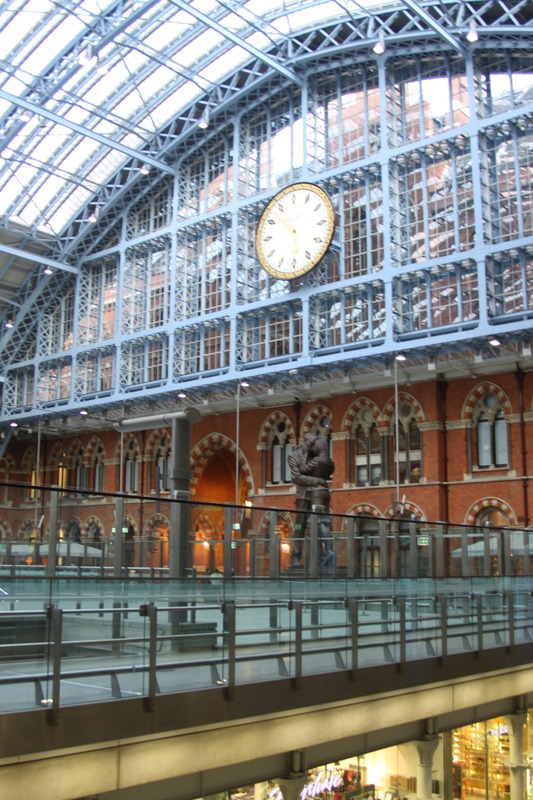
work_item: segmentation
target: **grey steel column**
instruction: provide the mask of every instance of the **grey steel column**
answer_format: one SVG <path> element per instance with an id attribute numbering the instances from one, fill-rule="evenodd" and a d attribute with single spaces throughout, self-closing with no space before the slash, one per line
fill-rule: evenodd
<path id="1" fill-rule="evenodd" d="M 190 508 L 188 502 L 176 502 L 180 500 L 188 501 L 190 497 L 190 485 L 191 479 L 190 460 L 191 422 L 186 418 L 172 418 L 172 431 L 170 481 L 171 502 L 170 507 L 169 554 L 169 577 L 174 578 L 185 577 L 188 561 L 190 518 Z"/>
<path id="2" fill-rule="evenodd" d="M 233 569 L 232 568 L 232 544 L 233 522 L 233 514 L 234 510 L 232 506 L 226 506 L 224 510 L 224 529 L 223 552 L 223 575 L 224 579 L 229 580 L 232 578 Z"/>
<path id="3" fill-rule="evenodd" d="M 116 498 L 115 511 L 115 529 L 114 552 L 114 561 L 113 574 L 116 579 L 122 575 L 124 548 L 124 535 L 123 531 L 124 523 L 124 498 L 120 496 Z"/>
<path id="4" fill-rule="evenodd" d="M 347 532 L 347 578 L 352 580 L 355 576 L 355 571 L 354 564 L 355 560 L 354 556 L 355 546 L 354 548 L 355 540 L 354 541 L 355 533 L 355 518 L 351 516 L 348 517 Z M 357 576 L 361 577 L 360 571 Z"/>
<path id="5" fill-rule="evenodd" d="M 50 526 L 48 546 L 48 562 L 46 568 L 46 576 L 51 578 L 55 576 L 56 569 L 57 553 L 58 527 L 58 507 L 59 491 L 52 490 L 50 497 Z"/>

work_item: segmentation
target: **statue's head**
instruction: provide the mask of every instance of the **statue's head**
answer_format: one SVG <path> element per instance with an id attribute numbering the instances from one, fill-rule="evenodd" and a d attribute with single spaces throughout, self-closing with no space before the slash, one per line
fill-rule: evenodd
<path id="1" fill-rule="evenodd" d="M 325 455 L 329 455 L 329 444 L 327 440 L 320 437 L 315 439 L 314 447 L 314 451 L 318 456 Z"/>
<path id="2" fill-rule="evenodd" d="M 307 451 L 311 451 L 315 444 L 317 438 L 314 434 L 310 433 L 306 433 L 303 438 L 303 444 Z"/>

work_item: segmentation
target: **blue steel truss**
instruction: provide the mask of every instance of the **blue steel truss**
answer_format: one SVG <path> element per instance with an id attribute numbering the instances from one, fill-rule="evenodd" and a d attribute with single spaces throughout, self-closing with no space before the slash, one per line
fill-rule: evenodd
<path id="1" fill-rule="evenodd" d="M 20 216 L 49 171 L 65 180 L 24 234 L 45 252 L 1 319 L 0 359 L 3 387 L 1 420 L 62 417 L 83 407 L 120 416 L 131 405 L 170 404 L 185 387 L 193 403 L 228 397 L 244 372 L 258 396 L 303 396 L 311 383 L 326 390 L 333 377 L 341 386 L 388 368 L 395 353 L 405 349 L 413 365 L 470 363 L 496 355 L 486 342 L 496 330 L 511 361 L 526 357 L 531 339 L 533 231 L 528 223 L 532 201 L 533 84 L 521 93 L 512 80 L 532 75 L 533 13 L 529 2 L 399 2 L 375 8 L 347 2 L 337 16 L 281 36 L 278 25 L 282 9 L 266 10 L 261 20 L 250 18 L 240 2 L 224 3 L 209 19 L 180 0 L 169 3 L 112 3 L 16 97 L 0 82 L 2 149 L 9 148 L 26 125 L 21 111 L 38 113 L 44 127 L 35 129 L 18 158 L 30 159 L 51 125 L 61 122 L 73 135 L 15 197 L 0 226 L 7 234 L 12 216 Z M 252 234 L 262 209 L 279 187 L 300 179 L 318 182 L 333 196 L 338 217 L 333 247 L 316 269 L 298 281 L 286 282 L 269 277 L 258 265 Z M 146 99 L 143 109 L 119 120 L 110 101 L 91 106 L 88 92 L 96 77 L 80 72 L 77 58 L 88 46 L 111 65 L 125 47 L 139 51 L 145 60 L 137 73 L 119 89 L 124 100 L 163 63 L 174 77 Z M 333 111 L 344 100 L 350 80 L 364 102 L 362 143 L 335 141 Z M 441 121 L 426 119 L 423 86 L 428 77 L 446 79 L 449 102 Z M 156 51 L 151 38 L 155 24 L 163 25 L 177 9 L 193 15 L 185 34 Z M 52 239 L 40 229 L 72 197 L 73 186 L 87 189 L 87 198 Z M 145 120 L 192 82 L 198 92 L 161 126 L 148 130 Z M 180 65 L 178 58 L 209 29 L 218 36 L 216 46 L 199 54 L 193 71 Z M 86 136 L 98 145 L 76 175 L 61 165 Z M 102 186 L 86 182 L 103 157 L 118 151 L 121 161 Z M 275 135 L 287 130 L 293 155 L 284 170 L 274 169 Z M 207 78 L 214 65 L 237 46 L 245 55 L 236 68 Z M 508 100 L 499 104 L 489 93 L 492 72 L 509 80 Z M 229 9 L 243 23 L 238 35 L 223 28 Z M 69 118 L 73 103 L 90 115 L 83 126 Z M 259 51 L 250 39 L 261 30 L 271 43 Z M 421 89 L 418 107 L 409 104 L 406 85 Z M 381 34 L 387 46 L 383 56 L 371 52 Z M 474 45 L 465 38 L 473 23 L 480 39 Z M 5 186 L 14 165 L 0 171 L 0 187 Z M 101 120 L 109 120 L 113 136 L 99 133 Z M 454 116 L 460 90 L 465 119 Z M 42 274 L 47 261 L 58 265 L 51 276 Z M 297 6 L 319 14 L 320 2 Z M 209 109 L 207 131 L 197 124 Z M 6 76 L 16 75 L 15 66 L 3 64 Z M 5 330 L 7 317 L 14 317 L 14 327 Z M 294 156 L 297 140 L 304 158 Z M 500 186 L 503 164 L 507 186 Z"/>

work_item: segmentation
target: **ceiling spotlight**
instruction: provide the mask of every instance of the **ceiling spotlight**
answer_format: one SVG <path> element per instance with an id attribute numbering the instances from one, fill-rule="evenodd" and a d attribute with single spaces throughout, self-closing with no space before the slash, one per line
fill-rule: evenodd
<path id="1" fill-rule="evenodd" d="M 474 43 L 478 41 L 479 37 L 475 20 L 471 18 L 469 25 L 469 30 L 466 36 L 467 42 Z"/>
<path id="2" fill-rule="evenodd" d="M 79 413 L 80 415 L 84 416 L 88 415 L 88 411 L 84 409 L 81 409 Z"/>
<path id="3" fill-rule="evenodd" d="M 383 30 L 381 30 L 378 36 L 378 40 L 375 44 L 372 49 L 375 54 L 380 55 L 385 52 L 385 38 Z"/>
<path id="4" fill-rule="evenodd" d="M 7 320 L 5 323 L 5 328 L 9 329 L 13 328 L 13 323 L 11 320 Z"/>
<path id="5" fill-rule="evenodd" d="M 402 353 L 398 353 L 395 357 L 396 361 L 400 361 L 401 362 L 406 361 L 406 355 Z"/>
<path id="6" fill-rule="evenodd" d="M 108 69 L 106 65 L 98 60 L 97 63 L 96 69 L 98 74 L 102 76 L 106 75 L 108 73 Z"/>
<path id="7" fill-rule="evenodd" d="M 9 423 L 9 424 L 11 428 L 15 428 L 18 427 L 18 423 L 14 421 L 13 421 Z"/>
<path id="8" fill-rule="evenodd" d="M 47 266 L 46 266 L 43 271 L 45 275 L 49 275 L 53 274 L 53 271 L 51 267 Z"/>
<path id="9" fill-rule="evenodd" d="M 246 388 L 250 386 L 249 382 L 245 381 L 241 381 L 240 384 L 241 387 Z"/>
<path id="10" fill-rule="evenodd" d="M 140 169 L 141 174 L 145 175 L 149 174 L 150 170 L 150 166 L 146 164 L 143 164 Z"/>
<path id="11" fill-rule="evenodd" d="M 203 130 L 207 129 L 209 125 L 210 119 L 210 111 L 208 105 L 205 109 L 203 114 L 198 123 L 198 127 Z"/>
<path id="12" fill-rule="evenodd" d="M 98 219 L 99 215 L 99 211 L 98 208 L 95 208 L 88 217 L 88 222 L 92 223 L 96 223 Z"/>
<path id="13" fill-rule="evenodd" d="M 183 399 L 187 397 L 186 393 L 182 391 L 178 393 L 178 398 L 179 398 Z"/>
<path id="14" fill-rule="evenodd" d="M 501 345 L 501 341 L 496 337 L 493 337 L 489 340 L 489 344 L 492 346 L 496 347 Z"/>

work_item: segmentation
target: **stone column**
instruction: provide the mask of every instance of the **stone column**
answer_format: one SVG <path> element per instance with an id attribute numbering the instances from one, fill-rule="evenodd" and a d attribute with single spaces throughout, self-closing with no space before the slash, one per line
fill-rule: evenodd
<path id="1" fill-rule="evenodd" d="M 528 766 L 523 760 L 523 729 L 526 722 L 527 711 L 521 711 L 514 714 L 507 716 L 506 720 L 509 726 L 509 761 L 507 765 L 510 773 L 510 800 L 523 800 L 524 784 L 524 769 Z"/>
<path id="2" fill-rule="evenodd" d="M 287 777 L 279 778 L 274 782 L 278 785 L 283 797 L 283 800 L 300 800 L 300 794 L 306 783 L 306 775 L 295 777 Z M 274 800 L 279 800 L 279 795 L 271 799 Z"/>
<path id="3" fill-rule="evenodd" d="M 417 773 L 417 796 L 418 800 L 431 800 L 432 796 L 432 784 L 433 756 L 438 746 L 439 738 L 437 735 L 429 735 L 425 739 L 416 741 L 413 743 L 416 748 L 418 756 Z"/>

